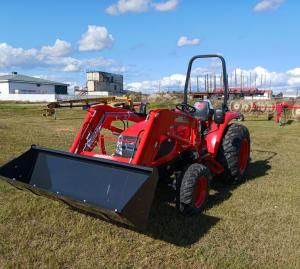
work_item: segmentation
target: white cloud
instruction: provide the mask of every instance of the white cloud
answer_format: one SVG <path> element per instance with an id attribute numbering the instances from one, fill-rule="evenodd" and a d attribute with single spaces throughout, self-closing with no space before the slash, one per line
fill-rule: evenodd
<path id="1" fill-rule="evenodd" d="M 132 13 L 137 13 L 146 12 L 152 9 L 152 8 L 158 11 L 163 12 L 173 10 L 178 6 L 178 0 L 169 0 L 161 2 L 154 2 L 151 0 L 119 0 L 116 3 L 111 5 L 106 8 L 106 12 L 111 15 L 118 15 L 131 12 Z"/>
<path id="2" fill-rule="evenodd" d="M 270 86 L 274 88 L 275 87 L 281 87 L 289 85 L 288 83 L 289 77 L 289 76 L 287 72 L 280 72 L 268 71 L 267 69 L 260 66 L 258 66 L 250 70 L 246 70 L 238 68 L 234 71 L 232 73 L 233 76 L 236 71 L 237 77 L 237 86 L 239 87 L 241 83 L 241 76 L 243 76 L 243 82 L 245 85 L 245 87 L 247 83 L 250 87 L 260 87 L 269 88 Z M 232 79 L 230 75 L 229 80 Z M 251 76 L 251 83 L 250 80 L 250 74 Z"/>
<path id="3" fill-rule="evenodd" d="M 58 57 L 66 56 L 70 54 L 72 50 L 72 48 L 71 44 L 65 41 L 59 39 L 58 38 L 53 46 L 46 46 L 42 47 L 41 52 L 43 54 L 51 56 Z"/>
<path id="4" fill-rule="evenodd" d="M 200 39 L 197 38 L 191 39 L 185 36 L 181 36 L 178 40 L 177 42 L 177 46 L 180 47 L 181 47 L 189 45 L 196 45 L 200 44 Z"/>
<path id="5" fill-rule="evenodd" d="M 273 11 L 277 9 L 282 5 L 285 0 L 262 0 L 254 7 L 254 11 L 259 12 L 269 11 Z"/>
<path id="6" fill-rule="evenodd" d="M 241 81 L 241 75 L 244 79 L 244 87 L 247 87 L 246 78 L 248 76 L 250 87 L 269 88 L 271 83 L 271 88 L 275 91 L 283 91 L 289 88 L 300 87 L 300 68 L 296 68 L 289 70 L 285 72 L 278 72 L 270 71 L 260 66 L 258 66 L 252 69 L 244 69 L 238 68 L 229 73 L 229 82 L 231 82 L 232 87 L 234 87 L 235 81 L 234 76 L 236 72 L 237 76 L 237 85 L 239 88 Z M 154 93 L 159 91 L 174 91 L 183 91 L 184 86 L 185 82 L 185 75 L 176 73 L 169 76 L 163 77 L 157 80 L 137 81 L 125 84 L 125 89 L 135 91 L 140 91 L 146 93 Z M 198 78 L 200 83 L 200 87 L 204 87 L 204 75 L 212 71 L 210 67 L 208 68 L 199 68 L 192 72 L 192 78 L 191 82 L 194 90 L 196 89 L 197 80 L 196 76 L 200 76 Z M 217 80 L 217 87 L 219 87 L 219 77 Z M 250 73 L 251 75 L 251 85 L 250 82 Z M 233 78 L 233 81 L 230 80 Z"/>
<path id="7" fill-rule="evenodd" d="M 9 66 L 28 65 L 34 65 L 42 60 L 43 56 L 44 55 L 40 55 L 39 51 L 36 49 L 31 49 L 15 48 L 11 46 L 6 43 L 0 43 L 0 68 L 5 68 Z"/>
<path id="8" fill-rule="evenodd" d="M 299 86 L 300 84 L 300 77 L 292 77 L 288 79 L 288 83 L 286 83 L 290 86 L 294 86 L 292 87 Z"/>
<path id="9" fill-rule="evenodd" d="M 300 86 L 300 68 L 296 68 L 292 69 L 288 71 L 287 70 L 288 82 L 287 84 L 291 86 Z"/>
<path id="10" fill-rule="evenodd" d="M 137 91 L 141 91 L 147 93 L 157 92 L 160 90 L 164 91 L 171 90 L 182 90 L 185 82 L 185 78 L 186 76 L 182 74 L 172 74 L 172 75 L 164 77 L 159 80 L 144 81 L 136 82 L 129 83 L 125 85 L 126 90 Z"/>
<path id="11" fill-rule="evenodd" d="M 69 57 L 71 58 L 66 58 L 60 59 L 59 58 L 57 62 L 52 62 L 55 67 L 55 65 L 62 66 L 63 71 L 68 72 L 77 72 L 85 69 L 92 68 L 97 68 L 101 67 L 102 68 L 110 66 L 113 64 L 113 61 L 105 59 L 101 57 L 94 58 L 90 59 L 77 59 L 73 58 Z"/>
<path id="12" fill-rule="evenodd" d="M 244 84 L 245 82 L 245 78 L 248 77 L 250 86 L 253 87 L 255 86 L 259 88 L 267 88 L 271 87 L 274 90 L 283 90 L 289 87 L 300 87 L 300 68 L 296 68 L 289 70 L 285 72 L 280 72 L 270 71 L 260 66 L 255 67 L 255 68 L 248 70 L 238 68 L 232 72 L 233 78 L 236 71 L 237 75 L 238 85 L 239 87 L 242 74 L 244 77 Z M 251 75 L 251 85 L 250 82 L 250 73 Z M 229 80 L 232 78 L 229 76 Z"/>
<path id="13" fill-rule="evenodd" d="M 129 12 L 143 12 L 148 11 L 148 10 L 150 6 L 150 0 L 119 0 L 117 3 L 110 6 L 106 9 L 106 12 L 111 15 L 117 15 Z"/>
<path id="14" fill-rule="evenodd" d="M 118 73 L 121 74 L 129 71 L 128 70 L 125 66 L 115 66 L 110 68 L 110 72 L 114 73 Z"/>
<path id="15" fill-rule="evenodd" d="M 151 81 L 147 81 L 135 82 L 128 83 L 125 85 L 125 89 L 131 91 L 147 93 L 151 93 L 158 92 L 160 87 L 159 85 L 159 81 L 154 81 L 155 80 Z"/>
<path id="16" fill-rule="evenodd" d="M 222 63 L 218 60 L 220 59 L 211 58 L 206 66 L 198 67 L 192 69 L 192 76 L 200 76 L 204 74 L 211 74 L 218 73 L 218 71 L 220 71 L 222 67 Z"/>
<path id="17" fill-rule="evenodd" d="M 56 42 L 54 46 L 45 46 L 40 49 L 33 48 L 29 49 L 17 48 L 11 46 L 6 43 L 0 43 L 0 69 L 9 68 L 31 68 L 42 67 L 51 68 L 67 72 L 75 72 L 89 68 L 102 68 L 106 69 L 113 68 L 119 68 L 121 71 L 122 66 L 118 65 L 115 61 L 107 59 L 100 57 L 84 59 L 77 59 L 73 57 L 67 56 L 60 56 L 66 54 L 68 50 L 66 49 L 70 46 L 66 46 L 67 42 L 61 41 L 63 42 Z"/>
<path id="18" fill-rule="evenodd" d="M 170 0 L 165 2 L 155 3 L 153 4 L 154 8 L 158 11 L 167 11 L 174 10 L 177 6 L 178 4 L 178 0 Z"/>
<path id="19" fill-rule="evenodd" d="M 293 69 L 288 71 L 287 73 L 291 76 L 299 76 L 300 78 L 300 68 L 295 68 Z"/>
<path id="20" fill-rule="evenodd" d="M 51 57 L 53 58 L 49 58 L 45 59 L 44 64 L 45 64 L 52 67 L 60 69 L 65 72 L 76 72 L 92 68 L 107 68 L 115 65 L 116 63 L 112 60 L 106 59 L 102 57 L 91 58 L 85 59 L 78 59 L 71 57 Z"/>
<path id="21" fill-rule="evenodd" d="M 82 35 L 82 37 L 80 41 L 79 42 L 79 50 L 82 51 L 97 51 L 112 47 L 113 45 L 114 40 L 112 35 L 110 34 L 106 28 L 106 27 L 101 26 L 89 25 L 88 27 L 88 31 Z"/>

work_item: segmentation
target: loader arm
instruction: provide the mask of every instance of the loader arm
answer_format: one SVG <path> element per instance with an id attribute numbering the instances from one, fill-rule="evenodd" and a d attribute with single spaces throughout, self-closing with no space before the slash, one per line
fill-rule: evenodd
<path id="1" fill-rule="evenodd" d="M 87 114 L 79 131 L 76 136 L 72 145 L 69 151 L 72 153 L 80 154 L 84 151 L 92 151 L 98 142 L 101 129 L 106 129 L 112 132 L 116 132 L 122 131 L 111 124 L 113 121 L 120 120 L 135 122 L 139 122 L 145 120 L 146 116 L 142 116 L 135 113 L 129 110 L 118 108 L 113 107 L 106 105 L 96 105 L 87 110 Z"/>

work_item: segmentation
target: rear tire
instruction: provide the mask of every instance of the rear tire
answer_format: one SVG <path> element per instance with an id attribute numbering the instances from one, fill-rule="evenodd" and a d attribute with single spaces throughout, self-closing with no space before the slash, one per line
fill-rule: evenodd
<path id="1" fill-rule="evenodd" d="M 219 176 L 226 184 L 239 183 L 244 180 L 246 171 L 247 170 L 250 158 L 250 137 L 248 129 L 244 125 L 232 124 L 228 126 L 228 127 L 225 133 L 219 151 L 217 160 L 222 164 L 224 168 L 224 172 Z"/>
<path id="2" fill-rule="evenodd" d="M 185 216 L 189 216 L 201 213 L 204 209 L 206 205 L 208 199 L 209 193 L 209 186 L 211 177 L 209 169 L 205 166 L 199 163 L 195 163 L 190 165 L 185 172 L 181 181 L 180 187 L 178 191 L 178 197 L 177 195 L 176 205 L 179 212 Z"/>

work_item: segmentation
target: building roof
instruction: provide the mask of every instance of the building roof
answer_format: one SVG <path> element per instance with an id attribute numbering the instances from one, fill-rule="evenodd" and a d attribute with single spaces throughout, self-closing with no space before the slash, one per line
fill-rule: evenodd
<path id="1" fill-rule="evenodd" d="M 121 74 L 119 74 L 107 72 L 96 70 L 89 70 L 85 72 L 88 73 L 99 73 L 104 75 L 115 76 L 122 76 L 123 78 L 123 75 Z"/>
<path id="2" fill-rule="evenodd" d="M 55 82 L 50 80 L 43 79 L 35 77 L 28 76 L 19 74 L 11 74 L 7 75 L 4 75 L 0 76 L 0 82 L 11 82 L 9 81 L 18 82 L 22 82 L 38 84 L 57 85 L 68 86 L 68 84 L 63 83 L 59 82 Z"/>

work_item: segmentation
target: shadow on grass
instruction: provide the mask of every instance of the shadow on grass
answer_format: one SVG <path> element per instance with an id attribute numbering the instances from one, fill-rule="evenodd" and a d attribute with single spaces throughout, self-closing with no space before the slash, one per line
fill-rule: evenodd
<path id="1" fill-rule="evenodd" d="M 159 184 L 150 214 L 147 229 L 143 231 L 135 229 L 126 225 L 110 220 L 109 221 L 118 226 L 138 232 L 142 233 L 155 239 L 164 241 L 178 246 L 187 247 L 197 242 L 215 225 L 220 221 L 220 218 L 209 216 L 205 214 L 201 214 L 197 216 L 189 217 L 184 217 L 178 213 L 174 204 L 175 198 L 175 191 L 162 184 Z M 226 185 L 218 180 L 213 181 L 212 188 L 216 192 L 210 196 L 207 208 L 211 208 L 227 200 L 231 197 L 234 190 L 240 186 L 239 184 L 231 185 Z M 250 163 L 249 166 L 245 183 L 256 178 L 264 176 L 271 167 L 268 161 L 278 154 L 274 152 L 254 150 L 254 151 L 263 153 L 269 155 L 265 160 L 260 160 Z M 75 210 L 90 216 L 103 220 L 108 221 L 107 219 L 76 209 Z"/>
<path id="2" fill-rule="evenodd" d="M 170 204 L 170 201 L 174 201 L 175 197 L 175 194 L 161 187 L 157 192 L 156 198 L 152 209 L 146 234 L 156 239 L 162 240 L 179 246 L 189 246 L 195 243 L 215 225 L 221 220 L 219 218 L 202 214 L 201 215 L 187 218 L 179 215 L 175 207 Z M 211 187 L 216 192 L 210 196 L 207 208 L 211 208 L 220 204 L 227 200 L 231 197 L 234 190 L 238 188 L 240 184 L 227 185 L 218 180 L 214 180 Z M 271 167 L 268 161 L 277 155 L 277 153 L 268 151 L 258 151 L 268 155 L 266 159 L 253 162 L 250 163 L 247 173 L 245 183 L 260 177 L 264 176 Z"/>
<path id="3" fill-rule="evenodd" d="M 259 150 L 252 150 L 252 152 L 257 152 L 262 154 L 266 154 L 269 156 L 268 157 L 262 160 L 258 160 L 254 162 L 250 162 L 249 165 L 246 175 L 245 180 L 242 184 L 235 184 L 227 185 L 218 180 L 214 181 L 211 187 L 215 192 L 215 194 L 210 196 L 210 199 L 208 204 L 208 208 L 211 208 L 227 200 L 232 196 L 232 192 L 240 186 L 250 181 L 266 175 L 267 171 L 271 169 L 271 165 L 268 162 L 278 154 L 276 152 Z"/>
<path id="4" fill-rule="evenodd" d="M 294 122 L 294 120 L 290 119 L 286 121 L 283 125 L 283 126 L 286 125 L 292 125 Z"/>
<path id="5" fill-rule="evenodd" d="M 211 228 L 219 222 L 220 218 L 215 217 L 202 214 L 190 217 L 185 217 L 179 214 L 175 206 L 175 191 L 163 186 L 158 187 L 150 215 L 148 225 L 145 234 L 155 239 L 160 240 L 179 246 L 187 247 L 199 241 L 201 237 L 205 235 Z"/>
<path id="6" fill-rule="evenodd" d="M 184 217 L 180 215 L 173 204 L 175 197 L 175 192 L 169 188 L 164 188 L 160 186 L 157 190 L 153 203 L 148 221 L 147 227 L 145 230 L 141 230 L 112 219 L 107 215 L 99 215 L 91 213 L 75 207 L 63 201 L 69 208 L 69 209 L 80 213 L 112 224 L 122 228 L 146 235 L 155 239 L 160 240 L 179 246 L 187 247 L 195 243 L 213 227 L 220 219 L 216 217 L 201 214 L 197 216 L 189 217 Z"/>

